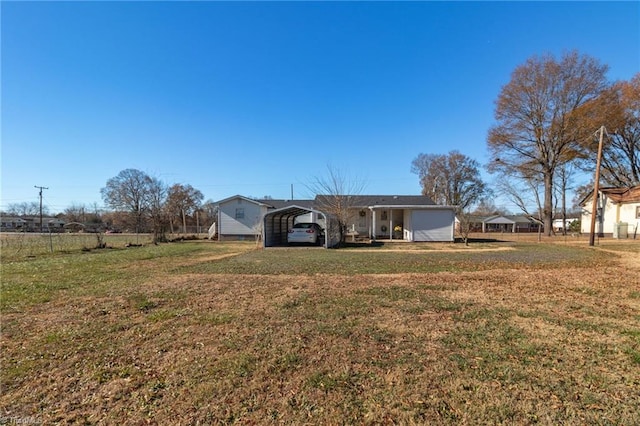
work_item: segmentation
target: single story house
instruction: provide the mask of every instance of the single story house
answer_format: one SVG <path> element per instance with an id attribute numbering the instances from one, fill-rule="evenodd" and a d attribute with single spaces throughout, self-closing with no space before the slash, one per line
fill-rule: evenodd
<path id="1" fill-rule="evenodd" d="M 381 239 L 415 241 L 454 242 L 455 207 L 451 206 L 436 205 L 428 196 L 395 195 L 360 195 L 351 203 L 352 213 L 347 224 L 348 232 L 354 235 L 374 239 Z M 323 196 L 318 196 L 315 201 L 320 210 L 322 205 L 326 203 Z"/>
<path id="2" fill-rule="evenodd" d="M 0 230 L 5 231 L 26 231 L 28 222 L 24 219 L 20 217 L 2 217 L 1 219 Z"/>
<path id="3" fill-rule="evenodd" d="M 0 230 L 4 232 L 40 232 L 40 218 L 37 216 L 26 216 L 22 217 L 8 216 L 1 218 Z M 46 217 L 42 217 L 42 232 L 63 232 L 65 221 L 56 218 Z"/>
<path id="4" fill-rule="evenodd" d="M 472 216 L 469 218 L 470 222 L 470 228 L 471 232 L 480 232 L 484 233 L 495 232 L 525 233 L 538 231 L 542 225 L 538 220 L 532 217 L 523 215 L 491 215 L 489 216 Z M 456 226 L 459 227 L 459 221 L 456 217 Z"/>
<path id="5" fill-rule="evenodd" d="M 349 197 L 349 209 L 351 213 L 347 222 L 347 236 L 354 239 L 358 238 L 415 241 L 454 241 L 455 207 L 436 205 L 429 197 L 423 196 L 393 195 L 359 195 Z M 327 196 L 318 196 L 312 200 L 256 200 L 238 195 L 218 201 L 218 219 L 214 228 L 220 240 L 262 238 L 266 247 L 286 243 L 286 234 L 293 223 L 305 221 L 314 222 L 326 228 L 328 237 L 325 246 L 331 246 L 335 241 L 332 236 L 331 228 L 335 226 L 335 220 L 327 212 L 330 201 Z"/>
<path id="6" fill-rule="evenodd" d="M 599 189 L 597 198 L 595 232 L 600 236 L 612 236 L 615 238 L 626 238 L 630 236 L 635 237 L 640 231 L 640 185 L 628 188 L 610 187 L 604 187 Z M 591 232 L 591 228 L 593 205 L 593 190 L 589 195 L 584 198 L 580 204 L 582 208 L 581 225 L 581 232 L 588 234 Z"/>
<path id="7" fill-rule="evenodd" d="M 579 221 L 579 217 L 567 217 L 564 221 L 564 228 L 563 226 L 563 220 L 564 219 L 560 218 L 553 219 L 552 225 L 555 232 L 561 232 L 565 229 L 570 229 L 570 228 L 575 222 Z"/>

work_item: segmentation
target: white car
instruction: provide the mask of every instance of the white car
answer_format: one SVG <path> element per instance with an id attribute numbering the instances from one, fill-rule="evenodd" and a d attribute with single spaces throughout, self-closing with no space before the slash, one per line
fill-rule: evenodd
<path id="1" fill-rule="evenodd" d="M 288 243 L 324 244 L 324 230 L 316 223 L 296 223 L 289 231 L 287 237 Z"/>

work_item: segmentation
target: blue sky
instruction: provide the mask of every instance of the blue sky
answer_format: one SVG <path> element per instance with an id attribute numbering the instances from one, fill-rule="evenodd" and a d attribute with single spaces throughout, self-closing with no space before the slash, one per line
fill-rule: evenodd
<path id="1" fill-rule="evenodd" d="M 366 183 L 365 194 L 419 194 L 418 177 L 410 172 L 411 161 L 420 153 L 445 153 L 455 149 L 485 164 L 488 160 L 486 133 L 494 121 L 494 103 L 513 70 L 533 55 L 554 54 L 576 49 L 610 66 L 610 80 L 627 80 L 640 70 L 640 2 L 15 2 L 1 2 L 2 134 L 0 207 L 39 200 L 35 185 L 46 186 L 43 201 L 51 212 L 60 212 L 72 204 L 103 205 L 99 190 L 123 169 L 136 168 L 169 184 L 190 184 L 213 201 L 237 194 L 260 197 L 289 198 L 293 184 L 295 199 L 311 196 L 304 185 L 327 174 L 328 164 Z M 504 200 L 497 203 L 513 210 Z"/>

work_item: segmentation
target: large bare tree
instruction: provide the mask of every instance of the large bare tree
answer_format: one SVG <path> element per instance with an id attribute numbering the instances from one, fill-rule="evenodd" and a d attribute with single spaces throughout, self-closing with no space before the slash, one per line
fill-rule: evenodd
<path id="1" fill-rule="evenodd" d="M 140 232 L 143 224 L 144 216 L 150 205 L 150 187 L 153 182 L 152 178 L 142 171 L 135 169 L 126 169 L 121 171 L 118 175 L 108 180 L 105 187 L 101 188 L 101 195 L 106 205 L 120 212 L 127 212 L 134 220 L 136 232 Z"/>
<path id="2" fill-rule="evenodd" d="M 488 147 L 494 158 L 501 161 L 491 161 L 489 171 L 500 171 L 507 176 L 518 177 L 518 173 L 538 173 L 544 186 L 543 217 L 545 233 L 550 236 L 552 231 L 554 178 L 557 168 L 579 156 L 581 152 L 579 143 L 595 130 L 577 126 L 572 116 L 582 105 L 598 97 L 607 86 L 606 74 L 608 67 L 592 57 L 574 52 L 565 53 L 558 61 L 552 55 L 534 56 L 515 69 L 508 84 L 503 87 L 496 101 L 495 118 L 497 122 L 490 130 L 488 136 Z"/>
<path id="3" fill-rule="evenodd" d="M 412 162 L 411 171 L 419 176 L 422 189 L 422 195 L 428 196 L 437 204 L 457 206 L 460 211 L 465 211 L 471 206 L 479 202 L 488 192 L 488 188 L 481 178 L 479 168 L 479 163 L 475 160 L 454 149 L 447 154 L 419 154 Z"/>
<path id="4" fill-rule="evenodd" d="M 601 163 L 601 177 L 607 185 L 623 187 L 629 187 L 640 184 L 640 72 L 629 81 L 621 81 L 616 83 L 602 93 L 599 97 L 588 103 L 576 113 L 576 120 L 580 122 L 582 126 L 596 130 L 605 125 L 607 133 L 603 147 Z M 589 170 L 593 170 L 598 146 L 597 137 L 586 139 L 584 146 L 588 155 L 582 165 Z"/>

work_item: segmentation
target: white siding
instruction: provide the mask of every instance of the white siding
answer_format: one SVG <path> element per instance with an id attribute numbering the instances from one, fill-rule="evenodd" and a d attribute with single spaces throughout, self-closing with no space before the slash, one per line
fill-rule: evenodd
<path id="1" fill-rule="evenodd" d="M 431 241 L 450 242 L 454 240 L 454 214 L 453 210 L 446 210 L 430 209 L 428 210 L 412 210 L 410 217 L 410 232 L 412 241 Z"/>
<path id="2" fill-rule="evenodd" d="M 266 211 L 266 207 L 256 203 L 243 199 L 232 199 L 224 203 L 219 206 L 219 218 L 218 231 L 220 236 L 228 235 L 239 236 L 253 236 L 261 232 L 260 228 L 262 216 Z M 241 209 L 244 217 L 236 218 L 238 210 L 236 209 Z"/>
<path id="3" fill-rule="evenodd" d="M 628 223 L 630 232 L 633 232 L 636 226 L 640 225 L 640 218 L 636 218 L 636 210 L 640 203 L 613 204 L 607 196 L 606 199 L 603 217 L 596 221 L 595 233 L 613 234 L 615 225 L 621 222 Z M 592 205 L 592 199 L 589 199 L 583 208 L 581 220 L 581 232 L 590 234 Z"/>

